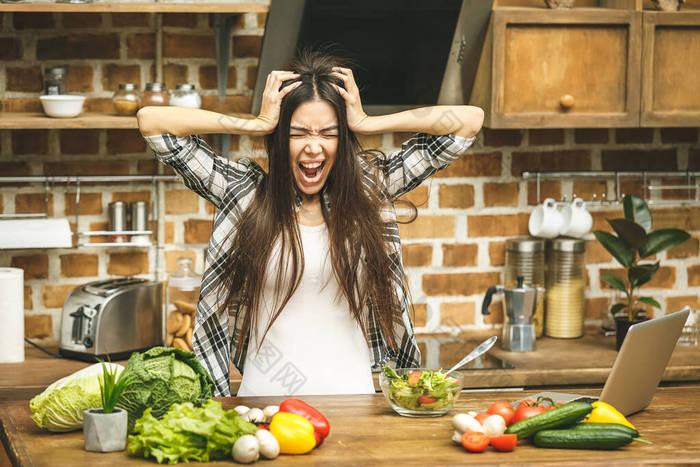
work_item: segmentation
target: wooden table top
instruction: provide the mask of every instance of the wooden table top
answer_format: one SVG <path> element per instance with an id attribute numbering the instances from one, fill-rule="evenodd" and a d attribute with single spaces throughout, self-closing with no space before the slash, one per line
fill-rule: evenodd
<path id="1" fill-rule="evenodd" d="M 511 352 L 501 349 L 498 343 L 487 353 L 515 365 L 509 369 L 476 369 L 465 371 L 464 385 L 468 388 L 498 388 L 566 386 L 581 385 L 602 386 L 617 355 L 614 336 L 604 337 L 595 329 L 590 329 L 581 339 L 564 339 L 542 338 L 537 340 L 537 349 L 533 352 Z M 67 359 L 55 359 L 27 345 L 25 363 L 0 364 L 0 401 L 29 399 L 38 394 L 55 381 L 85 367 L 88 363 Z M 422 350 L 424 364 L 432 368 L 449 368 L 486 337 L 496 334 L 498 330 L 481 330 L 477 331 L 466 331 L 457 336 L 445 335 L 418 335 L 417 339 Z M 700 346 L 683 347 L 677 346 L 663 376 L 665 382 L 695 381 L 700 383 Z M 241 374 L 231 366 L 231 392 L 236 393 L 241 380 Z M 379 390 L 376 380 L 375 387 Z M 478 360 L 474 364 L 482 363 Z"/>
<path id="2" fill-rule="evenodd" d="M 331 423 L 331 434 L 323 445 L 308 455 L 298 456 L 284 455 L 273 461 L 264 461 L 262 465 L 371 465 L 375 464 L 450 465 L 471 463 L 488 464 L 579 464 L 583 463 L 646 464 L 700 463 L 700 438 L 697 434 L 697 409 L 700 405 L 700 385 L 659 388 L 650 406 L 629 419 L 653 446 L 635 442 L 618 450 L 611 451 L 540 449 L 522 440 L 513 452 L 501 453 L 488 449 L 484 453 L 472 454 L 451 442 L 451 414 L 473 410 L 482 411 L 497 400 L 515 400 L 523 396 L 523 392 L 494 392 L 462 393 L 454 408 L 445 416 L 437 418 L 405 418 L 394 413 L 381 395 L 325 396 L 311 396 L 303 398 L 322 411 Z M 26 401 L 0 403 L 0 435 L 13 463 L 20 465 L 82 466 L 155 465 L 153 461 L 131 457 L 125 451 L 113 453 L 93 453 L 83 450 L 83 432 L 61 433 L 41 432 L 29 418 L 30 412 Z M 238 404 L 261 407 L 282 402 L 280 397 L 243 397 L 239 398 L 222 398 L 225 408 L 232 408 Z"/>

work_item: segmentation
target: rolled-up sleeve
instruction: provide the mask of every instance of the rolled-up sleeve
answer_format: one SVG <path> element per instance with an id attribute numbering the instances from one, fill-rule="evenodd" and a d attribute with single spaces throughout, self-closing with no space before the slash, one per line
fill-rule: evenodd
<path id="1" fill-rule="evenodd" d="M 447 167 L 473 144 L 477 137 L 467 138 L 452 134 L 436 136 L 423 133 L 418 133 L 402 144 L 402 148 L 376 161 L 379 165 L 384 175 L 385 188 L 390 196 L 395 198 L 412 190 L 434 173 Z"/>
<path id="2" fill-rule="evenodd" d="M 181 137 L 170 134 L 153 135 L 144 137 L 148 145 L 153 151 L 157 159 L 170 166 L 181 176 L 185 185 L 219 208 L 227 188 L 233 183 L 240 183 L 253 182 L 260 175 L 256 165 L 248 159 L 241 159 L 237 161 L 231 161 L 219 155 L 200 137 L 196 135 Z"/>

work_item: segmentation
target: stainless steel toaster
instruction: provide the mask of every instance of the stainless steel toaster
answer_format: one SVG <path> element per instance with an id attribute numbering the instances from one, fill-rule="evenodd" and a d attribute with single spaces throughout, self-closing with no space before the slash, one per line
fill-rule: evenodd
<path id="1" fill-rule="evenodd" d="M 163 344 L 163 318 L 162 305 L 163 283 L 128 277 L 87 283 L 72 290 L 65 300 L 62 312 L 59 353 L 66 357 L 89 361 L 108 358 L 113 361 L 126 358 L 134 351 L 140 351 Z"/>

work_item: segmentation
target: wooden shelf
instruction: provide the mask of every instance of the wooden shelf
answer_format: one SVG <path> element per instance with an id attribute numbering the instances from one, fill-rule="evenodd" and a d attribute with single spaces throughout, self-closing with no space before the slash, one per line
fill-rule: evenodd
<path id="1" fill-rule="evenodd" d="M 0 112 L 0 130 L 33 129 L 138 129 L 136 117 L 122 116 L 98 113 L 84 113 L 77 117 L 69 118 L 60 118 L 46 117 L 43 113 L 35 112 Z M 254 115 L 246 113 L 229 113 L 230 116 L 239 118 L 250 119 L 255 118 Z"/>
<path id="2" fill-rule="evenodd" d="M 2 112 L 0 115 L 0 130 L 9 129 L 119 129 L 138 129 L 136 117 L 120 116 L 95 113 L 84 113 L 77 117 L 69 118 L 58 118 L 46 117 L 43 113 L 15 112 Z"/>
<path id="3" fill-rule="evenodd" d="M 268 5 L 256 3 L 201 3 L 197 2 L 183 3 L 90 3 L 82 4 L 35 2 L 27 2 L 23 3 L 0 3 L 0 12 L 61 12 L 70 13 L 74 12 L 87 13 L 206 13 L 266 13 L 269 9 Z"/>

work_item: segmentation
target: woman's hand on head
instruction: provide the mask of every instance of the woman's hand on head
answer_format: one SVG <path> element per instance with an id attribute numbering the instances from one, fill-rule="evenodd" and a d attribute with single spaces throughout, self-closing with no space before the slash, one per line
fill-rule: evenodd
<path id="1" fill-rule="evenodd" d="M 362 107 L 359 90 L 354 78 L 352 70 L 348 68 L 338 67 L 333 67 L 333 75 L 343 81 L 343 87 L 333 84 L 335 88 L 345 101 L 348 124 L 350 130 L 357 133 L 363 133 L 371 131 L 368 127 L 369 118 Z"/>
<path id="2" fill-rule="evenodd" d="M 285 96 L 300 85 L 302 81 L 298 81 L 281 88 L 284 81 L 299 78 L 299 74 L 289 71 L 271 71 L 268 75 L 263 93 L 260 114 L 256 119 L 261 127 L 259 132 L 266 133 L 271 133 L 277 126 L 279 119 L 281 102 L 284 96 Z"/>

